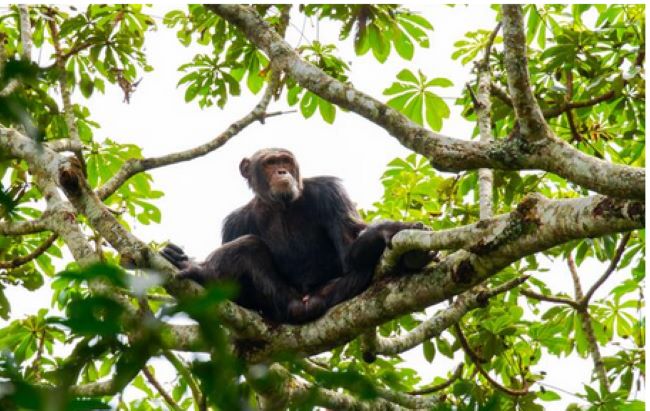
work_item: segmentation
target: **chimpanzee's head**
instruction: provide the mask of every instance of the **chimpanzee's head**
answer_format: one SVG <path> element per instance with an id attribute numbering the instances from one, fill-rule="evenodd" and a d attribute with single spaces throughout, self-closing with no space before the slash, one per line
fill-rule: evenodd
<path id="1" fill-rule="evenodd" d="M 257 151 L 251 158 L 244 158 L 240 164 L 240 171 L 243 177 L 247 179 L 248 183 L 258 198 L 269 204 L 280 204 L 285 205 L 297 199 L 301 194 L 303 186 L 299 171 L 299 166 L 293 154 L 289 150 L 278 148 L 268 148 Z"/>

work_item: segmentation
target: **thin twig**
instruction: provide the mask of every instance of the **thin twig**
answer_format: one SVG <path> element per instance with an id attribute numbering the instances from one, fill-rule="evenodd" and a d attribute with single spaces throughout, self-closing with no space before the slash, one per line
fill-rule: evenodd
<path id="1" fill-rule="evenodd" d="M 580 301 L 584 295 L 574 259 L 570 251 L 567 257 L 567 262 L 574 286 L 574 295 L 576 301 Z"/>
<path id="2" fill-rule="evenodd" d="M 495 40 L 496 36 L 501 28 L 502 24 L 502 22 L 498 22 L 498 23 L 490 35 L 486 44 L 485 49 L 485 53 L 482 62 L 483 68 L 487 68 L 489 64 L 489 58 L 491 53 L 491 49 Z"/>
<path id="3" fill-rule="evenodd" d="M 527 297 L 543 301 L 568 305 L 576 309 L 579 305 L 577 302 L 569 298 L 561 297 L 550 295 L 546 295 L 534 292 L 526 289 L 520 290 L 520 294 L 527 296 Z"/>
<path id="4" fill-rule="evenodd" d="M 50 235 L 47 239 L 31 252 L 28 254 L 23 256 L 19 256 L 11 260 L 5 261 L 0 261 L 0 269 L 11 269 L 16 268 L 29 262 L 43 254 L 58 238 L 58 234 L 55 233 Z"/>
<path id="5" fill-rule="evenodd" d="M 171 350 L 163 350 L 162 354 L 172 365 L 185 380 L 189 387 L 195 403 L 200 411 L 206 411 L 206 406 L 204 397 L 196 381 L 182 360 L 175 355 Z"/>
<path id="6" fill-rule="evenodd" d="M 147 366 L 142 368 L 143 374 L 149 382 L 158 392 L 164 399 L 173 410 L 179 411 L 183 410 L 181 408 L 158 381 L 151 372 Z"/>
<path id="7" fill-rule="evenodd" d="M 456 331 L 463 349 L 474 364 L 477 371 L 495 388 L 507 394 L 514 396 L 520 396 L 528 394 L 528 388 L 527 386 L 522 389 L 515 389 L 504 386 L 491 377 L 489 374 L 481 365 L 480 357 L 470 348 L 468 344 L 463 344 L 461 340 L 466 340 L 459 326 L 456 323 Z"/>
<path id="8" fill-rule="evenodd" d="M 461 363 L 456 368 L 452 375 L 445 381 L 441 383 L 427 387 L 411 391 L 407 394 L 414 395 L 423 395 L 432 393 L 437 392 L 443 390 L 451 385 L 461 376 L 464 365 L 465 364 Z"/>
<path id="9" fill-rule="evenodd" d="M 627 244 L 631 236 L 631 232 L 627 232 L 622 238 L 619 244 L 615 254 L 606 270 L 596 282 L 592 286 L 580 301 L 580 304 L 588 305 L 589 302 L 595 292 L 608 278 L 615 270 L 621 258 Z"/>

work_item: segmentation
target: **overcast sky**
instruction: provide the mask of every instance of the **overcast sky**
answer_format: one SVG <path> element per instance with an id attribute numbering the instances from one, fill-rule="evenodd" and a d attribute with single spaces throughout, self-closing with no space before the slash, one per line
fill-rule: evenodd
<path id="1" fill-rule="evenodd" d="M 298 113 L 269 118 L 264 125 L 252 124 L 220 149 L 200 159 L 152 171 L 154 188 L 166 193 L 156 204 L 162 210 L 162 223 L 145 227 L 136 221 L 131 222 L 135 235 L 145 241 L 164 241 L 169 239 L 184 247 L 188 254 L 202 258 L 219 245 L 221 221 L 231 211 L 247 202 L 252 196 L 238 170 L 239 160 L 264 147 L 284 147 L 295 153 L 305 177 L 326 174 L 341 177 L 351 197 L 363 209 L 380 200 L 383 190 L 379 179 L 387 163 L 395 157 L 408 155 L 408 151 L 382 129 L 351 113 L 344 113 L 338 110 L 335 124 L 329 126 L 316 114 L 307 121 Z M 147 36 L 146 52 L 154 71 L 145 75 L 129 104 L 123 103 L 122 92 L 111 85 L 104 96 L 95 93 L 89 101 L 77 94 L 76 101 L 89 107 L 94 120 L 100 123 L 101 129 L 95 131 L 96 140 L 107 138 L 141 146 L 145 156 L 156 156 L 193 147 L 208 141 L 251 110 L 261 96 L 253 96 L 242 86 L 243 96 L 231 98 L 224 110 L 214 107 L 201 110 L 195 102 L 184 103 L 184 88 L 175 88 L 180 75 L 177 67 L 189 61 L 199 49 L 185 48 L 178 43 L 175 32 L 164 27 L 158 17 L 158 31 Z M 496 13 L 487 6 L 461 6 L 451 7 L 432 5 L 419 9 L 435 26 L 429 50 L 417 50 L 413 61 L 404 61 L 393 52 L 386 64 L 380 65 L 370 54 L 360 58 L 354 56 L 350 38 L 343 44 L 337 42 L 338 34 L 335 26 L 321 22 L 318 32 L 314 23 L 295 14 L 288 32 L 290 44 L 299 45 L 301 27 L 307 40 L 315 40 L 317 31 L 321 41 L 338 43 L 340 55 L 351 65 L 350 80 L 358 89 L 385 101 L 381 92 L 393 82 L 397 73 L 404 68 L 419 69 L 429 77 L 445 77 L 454 81 L 454 88 L 440 89 L 441 96 L 451 105 L 467 81 L 471 80 L 470 68 L 452 60 L 453 43 L 462 38 L 465 32 L 479 28 L 492 30 Z M 590 361 L 577 359 L 555 359 L 547 356 L 548 362 L 534 369 L 547 371 L 546 383 L 571 391 L 582 391 L 581 385 L 588 382 L 592 365 Z M 427 364 L 421 357 L 421 347 L 406 355 L 426 382 L 434 375 L 443 375 L 458 363 L 446 360 L 438 354 L 433 364 Z M 11 299 L 15 313 L 34 313 L 49 302 L 49 290 L 45 288 L 36 294 L 15 290 Z M 451 119 L 444 122 L 443 133 L 458 138 L 469 138 L 474 125 L 461 118 L 459 109 L 452 107 Z M 572 290 L 566 270 L 559 264 L 546 279 L 558 290 Z M 272 103 L 269 111 L 288 110 L 284 96 L 281 101 Z M 155 6 L 153 13 L 160 18 L 173 7 Z M 563 402 L 578 400 L 568 397 Z"/>

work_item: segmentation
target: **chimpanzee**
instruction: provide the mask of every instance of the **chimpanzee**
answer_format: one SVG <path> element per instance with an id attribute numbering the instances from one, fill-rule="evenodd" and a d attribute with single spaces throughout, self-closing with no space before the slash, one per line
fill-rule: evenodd
<path id="1" fill-rule="evenodd" d="M 326 176 L 301 179 L 298 163 L 293 154 L 285 149 L 270 148 L 257 151 L 251 158 L 244 158 L 239 165 L 240 171 L 255 195 L 249 203 L 231 213 L 224 221 L 222 235 L 223 245 L 211 253 L 204 262 L 197 264 L 190 261 L 180 248 L 170 243 L 161 254 L 182 271 L 179 275 L 205 285 L 218 280 L 232 280 L 238 283 L 240 290 L 235 302 L 245 307 L 259 311 L 267 318 L 277 322 L 298 324 L 310 321 L 322 315 L 331 307 L 364 291 L 370 284 L 374 269 L 384 249 L 398 231 L 409 228 L 424 228 L 420 223 L 384 222 L 366 225 L 361 219 L 352 202 L 337 178 Z"/>

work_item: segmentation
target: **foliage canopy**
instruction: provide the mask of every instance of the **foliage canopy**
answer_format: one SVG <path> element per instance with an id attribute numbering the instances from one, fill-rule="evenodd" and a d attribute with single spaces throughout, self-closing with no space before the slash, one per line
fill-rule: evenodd
<path id="1" fill-rule="evenodd" d="M 464 118 L 477 124 L 472 141 L 446 150 L 449 141 L 437 133 L 452 111 L 440 91 L 453 85 L 449 79 L 427 75 L 428 68 L 409 65 L 415 53 L 436 53 L 428 47 L 434 27 L 422 14 L 395 5 L 211 6 L 195 5 L 169 12 L 159 21 L 142 5 L 90 5 L 79 8 L 38 5 L 0 8 L 0 315 L 6 322 L 0 333 L 0 409 L 246 409 L 254 407 L 309 409 L 315 406 L 368 409 L 533 410 L 549 408 L 567 392 L 545 382 L 545 359 L 576 356 L 593 359 L 593 380 L 584 381 L 584 389 L 565 398 L 569 409 L 642 410 L 645 404 L 637 398 L 645 383 L 645 272 L 644 189 L 617 195 L 624 184 L 636 185 L 645 165 L 645 5 L 494 6 L 502 26 L 474 29 L 456 42 L 452 58 L 473 66 L 475 74 L 454 104 L 462 107 Z M 421 221 L 434 229 L 429 242 L 405 235 L 391 252 L 399 254 L 410 248 L 432 248 L 442 229 L 452 238 L 466 228 L 470 238 L 441 247 L 440 263 L 408 279 L 384 277 L 379 282 L 427 287 L 448 283 L 422 297 L 402 293 L 400 302 L 376 308 L 399 294 L 384 283 L 321 320 L 323 334 L 305 342 L 305 353 L 286 344 L 301 332 L 292 327 L 269 327 L 257 316 L 226 301 L 237 291 L 228 285 L 201 292 L 173 279 L 173 269 L 154 256 L 159 244 L 143 244 L 130 231 L 131 223 L 156 224 L 162 217 L 155 200 L 162 196 L 147 170 L 189 160 L 216 149 L 254 121 L 263 121 L 271 98 L 284 100 L 306 117 L 335 125 L 338 110 L 353 111 L 386 129 L 415 153 L 390 161 L 382 178 L 385 193 L 371 209 L 362 210 L 364 218 Z M 144 158 L 140 146 L 98 139 L 101 128 L 83 102 L 113 86 L 122 90 L 125 104 L 151 70 L 144 47 L 147 35 L 159 25 L 175 31 L 182 45 L 199 44 L 205 52 L 178 64 L 186 103 L 227 110 L 232 100 L 243 93 L 263 95 L 260 105 L 216 140 L 173 157 Z M 336 26 L 340 42 L 352 42 L 356 57 L 373 56 L 379 68 L 392 54 L 406 65 L 374 101 L 359 93 L 349 81 L 351 67 L 334 44 L 302 41 L 288 52 L 280 41 L 291 21 L 299 17 Z M 10 285 L 34 290 L 47 284 L 52 287 L 52 305 L 27 318 L 12 317 Z M 432 381 L 423 380 L 395 347 L 411 335 L 427 363 L 437 364 L 444 356 L 465 366 L 440 370 Z M 547 284 L 549 269 L 566 266 L 559 275 L 571 276 L 574 290 L 556 290 Z M 511 57 L 520 50 L 528 57 L 522 74 L 533 98 L 527 99 Z M 170 363 L 176 377 L 162 384 L 156 376 L 162 361 Z M 482 221 L 481 187 L 487 187 L 487 214 L 506 215 Z M 32 48 L 51 57 L 49 65 L 36 65 L 31 58 Z M 194 325 L 177 327 L 169 318 L 184 312 Z M 479 167 L 490 169 L 491 185 L 484 186 Z M 451 297 L 456 299 L 447 307 L 425 308 Z M 595 267 L 603 273 L 595 281 L 585 277 Z M 344 315 L 345 331 L 330 325 Z M 530 125 L 542 118 L 546 128 L 541 132 Z M 266 22 L 253 30 L 247 25 L 256 18 Z M 467 264 L 468 282 L 457 276 Z M 389 252 L 377 271 L 391 264 Z M 74 259 L 62 261 L 65 247 Z M 151 268 L 164 274 L 154 281 Z M 119 265 L 141 268 L 125 272 Z M 179 351 L 201 352 L 194 357 Z"/>

